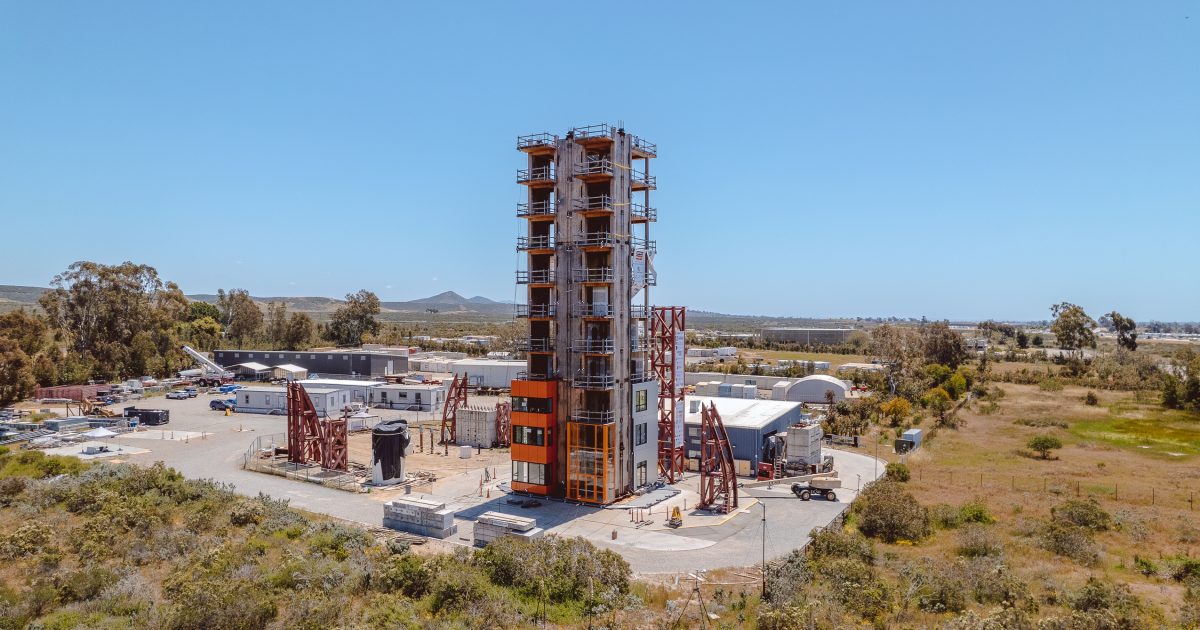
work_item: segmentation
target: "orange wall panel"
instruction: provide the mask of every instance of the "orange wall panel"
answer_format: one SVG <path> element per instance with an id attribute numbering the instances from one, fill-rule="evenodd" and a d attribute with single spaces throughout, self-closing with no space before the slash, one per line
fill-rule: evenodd
<path id="1" fill-rule="evenodd" d="M 536 446 L 516 444 L 511 444 L 511 460 L 530 462 L 544 464 L 549 464 L 555 462 L 556 448 L 553 446 Z"/>

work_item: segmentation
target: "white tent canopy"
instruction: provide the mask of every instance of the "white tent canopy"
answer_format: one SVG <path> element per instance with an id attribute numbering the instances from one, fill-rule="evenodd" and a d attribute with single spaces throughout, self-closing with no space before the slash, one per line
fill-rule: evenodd
<path id="1" fill-rule="evenodd" d="M 119 434 L 103 427 L 100 427 L 84 433 L 82 435 L 90 439 L 100 439 L 113 437 Z"/>

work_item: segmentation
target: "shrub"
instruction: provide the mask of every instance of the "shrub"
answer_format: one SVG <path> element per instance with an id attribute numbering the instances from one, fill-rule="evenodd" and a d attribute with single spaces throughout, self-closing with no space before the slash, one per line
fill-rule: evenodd
<path id="1" fill-rule="evenodd" d="M 1014 420 L 1014 424 L 1038 428 L 1047 428 L 1051 427 L 1065 429 L 1069 426 L 1067 422 L 1060 420 L 1049 418 L 1034 418 L 1024 419 Z"/>
<path id="2" fill-rule="evenodd" d="M 957 554 L 969 558 L 995 556 L 1001 554 L 1002 548 L 999 539 L 991 529 L 978 523 L 970 523 L 958 532 Z"/>
<path id="3" fill-rule="evenodd" d="M 848 533 L 843 531 L 831 529 L 823 529 L 818 531 L 810 532 L 810 540 L 807 548 L 814 561 L 832 557 L 845 557 L 858 560 L 869 566 L 875 564 L 875 557 L 874 548 L 870 540 L 857 533 Z"/>
<path id="4" fill-rule="evenodd" d="M 52 538 L 52 531 L 50 527 L 42 523 L 34 521 L 28 521 L 20 526 L 11 534 L 0 536 L 0 559 L 10 560 L 15 558 L 28 557 L 36 554 L 49 545 Z"/>
<path id="5" fill-rule="evenodd" d="M 430 592 L 431 597 L 430 606 L 434 613 L 446 611 L 460 611 L 472 604 L 488 597 L 489 585 L 487 579 L 481 571 L 469 565 L 455 566 L 453 570 L 445 570 L 438 572 L 431 585 Z"/>
<path id="6" fill-rule="evenodd" d="M 996 521 L 990 514 L 986 506 L 981 500 L 976 499 L 963 505 L 960 509 L 961 522 L 966 523 L 990 524 Z"/>
<path id="7" fill-rule="evenodd" d="M 1068 500 L 1051 509 L 1051 517 L 1094 531 L 1105 531 L 1112 528 L 1113 523 L 1111 515 L 1104 510 L 1093 497 L 1086 500 L 1078 500 L 1074 499 Z"/>
<path id="8" fill-rule="evenodd" d="M 1073 559 L 1082 564 L 1087 565 L 1094 564 L 1098 559 L 1099 555 L 1093 542 L 1091 532 L 1086 528 L 1067 522 L 1052 520 L 1039 528 L 1037 541 L 1039 546 L 1055 554 Z"/>
<path id="9" fill-rule="evenodd" d="M 942 529 L 954 529 L 958 527 L 962 524 L 961 509 L 948 504 L 936 504 L 931 509 L 931 519 L 936 526 Z"/>
<path id="10" fill-rule="evenodd" d="M 911 474 L 907 466 L 903 463 L 896 462 L 887 464 L 885 471 L 885 475 L 887 479 L 899 482 L 908 482 L 911 478 Z"/>
<path id="11" fill-rule="evenodd" d="M 553 602 L 584 601 L 598 584 L 617 588 L 620 594 L 628 592 L 631 571 L 628 562 L 615 552 L 601 549 L 585 539 L 549 536 L 538 541 L 524 541 L 509 537 L 498 539 L 475 553 L 472 563 L 484 570 L 494 584 L 514 587 L 529 595 L 541 596 L 542 588 L 546 589 L 545 596 Z"/>
<path id="12" fill-rule="evenodd" d="M 1039 453 L 1043 459 L 1049 459 L 1050 451 L 1062 448 L 1062 443 L 1057 437 L 1046 435 L 1032 437 L 1027 444 L 1028 448 Z"/>
<path id="13" fill-rule="evenodd" d="M 1097 395 L 1094 391 L 1089 390 L 1086 394 L 1084 400 L 1085 404 L 1089 406 L 1095 406 L 1099 404 L 1099 399 Z"/>
<path id="14" fill-rule="evenodd" d="M 1173 579 L 1180 582 L 1190 583 L 1194 581 L 1200 585 L 1200 558 L 1189 557 L 1189 556 L 1178 555 L 1164 559 L 1167 574 Z"/>
<path id="15" fill-rule="evenodd" d="M 803 549 L 795 549 L 785 556 L 780 564 L 767 573 L 767 601 L 772 604 L 781 605 L 791 602 L 812 581 L 812 575 Z M 813 540 L 808 545 L 813 546 Z"/>
<path id="16" fill-rule="evenodd" d="M 886 480 L 871 484 L 861 493 L 853 508 L 859 519 L 859 529 L 866 535 L 891 543 L 901 540 L 921 540 L 932 532 L 932 526 L 929 510 L 921 505 L 896 482 Z"/>
<path id="17" fill-rule="evenodd" d="M 1092 622 L 1089 627 L 1138 628 L 1148 626 L 1143 618 L 1144 607 L 1126 584 L 1112 584 L 1103 582 L 1091 576 L 1080 589 L 1069 594 L 1066 599 L 1067 605 L 1073 610 L 1084 615 L 1084 619 Z"/>
<path id="18" fill-rule="evenodd" d="M 1064 384 L 1061 381 L 1054 377 L 1049 377 L 1038 382 L 1038 385 L 1041 390 L 1049 392 L 1056 392 L 1060 391 L 1064 388 Z"/>
<path id="19" fill-rule="evenodd" d="M 1150 576 L 1157 575 L 1159 571 L 1158 565 L 1149 559 L 1139 556 L 1135 554 L 1134 559 L 1134 564 L 1137 571 L 1146 576 Z"/>
<path id="20" fill-rule="evenodd" d="M 433 574 L 422 559 L 410 554 L 392 555 L 385 559 L 376 574 L 372 576 L 371 585 L 375 589 L 385 593 L 400 592 L 411 598 L 418 599 L 424 596 L 429 590 L 433 580 Z"/>
<path id="21" fill-rule="evenodd" d="M 232 508 L 230 512 L 230 523 L 237 526 L 245 526 L 259 523 L 263 516 L 261 506 L 249 500 L 239 500 Z"/>
<path id="22" fill-rule="evenodd" d="M 837 601 L 851 611 L 866 619 L 875 619 L 891 609 L 891 593 L 886 582 L 880 579 L 870 567 L 858 560 L 847 558 L 833 558 L 815 564 L 817 573 L 828 583 Z"/>

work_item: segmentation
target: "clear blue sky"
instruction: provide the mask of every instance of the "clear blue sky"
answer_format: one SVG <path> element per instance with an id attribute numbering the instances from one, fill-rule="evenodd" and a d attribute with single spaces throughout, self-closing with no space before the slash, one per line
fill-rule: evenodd
<path id="1" fill-rule="evenodd" d="M 1138 319 L 1200 320 L 1200 1 L 1102 2 L 619 3 L 181 2 L 20 2 L 0 0 L 0 283 L 43 285 L 75 259 L 145 262 L 192 294 L 242 286 L 257 295 L 341 295 L 365 287 L 388 299 L 411 299 L 446 290 L 512 300 L 516 267 L 518 134 L 618 120 L 659 145 L 656 237 L 660 283 L 653 301 L 727 312 L 787 315 L 1043 319 L 1054 302 L 1070 299 L 1097 315 L 1114 307 Z"/>

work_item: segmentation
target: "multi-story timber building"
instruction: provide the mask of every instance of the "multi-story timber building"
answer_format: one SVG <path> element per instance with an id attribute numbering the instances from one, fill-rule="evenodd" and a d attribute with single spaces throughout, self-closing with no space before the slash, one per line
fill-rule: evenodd
<path id="1" fill-rule="evenodd" d="M 656 156 L 656 146 L 609 124 L 574 128 L 562 138 L 546 133 L 518 137 L 517 148 L 527 156 L 527 167 L 518 171 L 517 181 L 528 189 L 527 201 L 518 205 L 518 214 L 528 227 L 518 240 L 516 249 L 526 253 L 526 268 L 517 272 L 517 284 L 527 286 L 527 304 L 517 306 L 517 316 L 528 320 L 528 369 L 526 379 L 513 382 L 512 449 L 514 490 L 597 504 L 607 504 L 658 478 L 656 457 L 658 385 L 651 373 L 648 356 L 649 287 L 656 283 L 651 261 L 656 246 L 648 237 L 657 212 L 649 205 L 649 192 L 655 189 L 655 177 L 649 174 L 650 160 Z"/>

